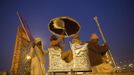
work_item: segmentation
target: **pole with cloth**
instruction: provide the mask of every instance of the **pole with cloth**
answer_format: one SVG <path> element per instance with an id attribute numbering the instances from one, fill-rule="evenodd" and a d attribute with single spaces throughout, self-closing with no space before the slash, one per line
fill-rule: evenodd
<path id="1" fill-rule="evenodd" d="M 17 15 L 21 23 L 22 28 L 23 28 L 25 33 L 26 33 L 28 37 L 30 42 L 32 43 L 30 44 L 35 44 L 35 40 L 30 31 L 26 25 L 23 18 L 22 17 L 17 10 Z M 34 50 L 35 52 L 35 56 L 36 54 L 38 61 L 39 59 L 40 64 L 38 65 L 40 65 L 42 74 L 44 75 L 44 71 L 41 64 L 41 61 L 38 56 L 36 50 Z M 37 48 L 38 48 L 38 47 L 37 46 Z"/>

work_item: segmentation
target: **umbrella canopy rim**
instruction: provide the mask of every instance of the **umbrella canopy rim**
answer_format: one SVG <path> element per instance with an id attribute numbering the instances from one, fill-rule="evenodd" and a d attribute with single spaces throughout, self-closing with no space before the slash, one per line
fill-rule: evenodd
<path id="1" fill-rule="evenodd" d="M 78 25 L 79 29 L 75 34 L 72 34 L 68 36 L 66 34 L 65 38 L 74 36 L 74 35 L 79 33 L 80 31 L 80 25 L 77 21 L 72 18 L 68 16 L 62 16 L 58 17 L 51 19 L 48 25 L 48 28 L 51 33 L 57 36 L 59 36 L 61 35 L 56 33 L 52 31 L 51 32 L 50 26 L 49 26 L 51 22 L 52 22 L 56 19 L 67 19 L 74 22 Z"/>

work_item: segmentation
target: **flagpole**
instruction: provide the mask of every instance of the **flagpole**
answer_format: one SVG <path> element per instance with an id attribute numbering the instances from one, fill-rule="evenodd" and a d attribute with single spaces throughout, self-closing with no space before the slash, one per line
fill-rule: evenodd
<path id="1" fill-rule="evenodd" d="M 23 28 L 27 35 L 28 35 L 26 30 L 25 29 L 24 24 L 21 17 L 20 16 L 19 12 L 17 10 L 17 15 L 20 21 Z"/>
<path id="2" fill-rule="evenodd" d="M 24 30 L 28 36 L 29 40 L 33 42 L 34 40 L 34 38 L 33 38 L 31 33 L 25 23 L 23 18 L 22 17 L 17 10 L 17 15 L 19 19 L 19 20 L 21 23 L 21 25 Z M 29 34 L 28 35 L 28 33 L 29 33 Z"/>

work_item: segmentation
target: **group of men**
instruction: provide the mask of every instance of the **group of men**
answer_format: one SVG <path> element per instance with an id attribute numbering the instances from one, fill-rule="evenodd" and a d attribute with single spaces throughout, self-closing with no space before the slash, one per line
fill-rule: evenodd
<path id="1" fill-rule="evenodd" d="M 98 44 L 99 38 L 96 34 L 97 33 L 93 33 L 92 35 L 91 33 L 90 40 L 87 42 L 85 42 L 86 43 L 88 43 L 88 47 L 87 45 L 88 49 L 88 56 L 90 63 L 91 69 L 92 67 L 92 72 L 103 72 L 102 67 L 103 67 L 102 64 L 106 62 L 102 60 L 104 59 L 103 58 L 108 50 L 108 46 L 107 43 L 103 43 L 105 44 L 103 45 Z M 61 58 L 68 63 L 69 62 L 73 60 L 73 55 L 72 50 L 70 50 L 64 51 L 64 44 L 63 47 L 61 43 L 64 39 L 64 36 L 62 35 L 58 37 L 60 38 L 56 38 L 55 34 L 54 36 L 53 34 L 50 39 L 50 47 L 57 48 L 55 47 L 61 48 L 62 52 L 61 54 Z M 85 43 L 84 42 L 83 42 L 81 42 L 79 37 L 78 34 L 75 34 L 72 38 L 71 43 L 83 44 Z"/>
<path id="2" fill-rule="evenodd" d="M 99 39 L 97 35 L 94 32 L 92 35 L 91 33 L 90 40 L 87 42 L 84 43 L 88 43 L 88 47 L 87 45 L 88 51 L 88 56 L 90 63 L 91 69 L 92 67 L 92 72 L 104 72 L 101 69 L 103 68 L 101 67 L 104 62 L 102 58 L 103 58 L 103 57 L 106 53 L 108 51 L 108 47 L 107 43 L 104 43 L 104 45 L 99 45 L 98 43 Z M 44 75 L 45 73 L 45 64 L 44 55 L 49 51 L 45 51 L 43 48 L 42 44 L 41 39 L 37 38 L 36 40 L 35 38 L 35 42 L 33 46 L 31 47 L 29 55 L 32 57 L 31 70 L 31 74 L 37 74 Z M 66 62 L 68 63 L 72 61 L 73 59 L 73 55 L 72 50 L 70 50 L 64 51 L 64 47 L 65 47 L 62 42 L 63 42 L 64 38 L 64 36 L 62 35 L 57 38 L 55 35 L 52 35 L 50 38 L 50 47 L 55 48 L 56 51 L 56 48 L 60 48 L 62 50 L 61 55 L 61 59 L 62 59 Z M 79 38 L 78 34 L 75 34 L 72 38 L 71 43 L 85 44 L 83 43 L 85 42 L 81 42 L 80 37 Z"/>
<path id="3" fill-rule="evenodd" d="M 112 67 L 108 65 L 109 68 L 108 69 L 110 70 L 106 71 L 102 71 L 105 69 L 103 64 L 106 62 L 102 60 L 104 59 L 103 58 L 106 53 L 108 50 L 108 44 L 106 42 L 102 45 L 101 45 L 98 43 L 99 39 L 99 38 L 96 33 L 92 33 L 94 34 L 90 34 L 92 35 L 90 36 L 89 41 L 85 42 L 81 42 L 80 38 L 78 34 L 74 34 L 74 36 L 72 36 L 72 38 L 71 43 L 73 44 L 74 43 L 81 44 L 88 43 L 87 48 L 88 48 L 88 52 L 87 54 L 89 55 L 87 55 L 89 59 L 90 62 L 89 62 L 92 69 L 92 72 L 96 73 L 97 72 L 112 72 Z M 47 52 L 48 54 L 48 51 L 45 51 L 43 48 L 41 39 L 37 38 L 39 39 L 35 39 L 35 42 L 34 42 L 32 47 L 31 47 L 29 55 L 33 58 L 30 59 L 32 60 L 31 67 L 31 74 L 45 75 L 45 66 L 44 68 L 45 64 L 44 56 Z M 61 53 L 61 59 L 62 59 L 66 62 L 68 63 L 72 61 L 73 59 L 73 54 L 72 50 L 70 50 L 64 51 L 65 47 L 65 46 L 62 42 L 64 41 L 65 37 L 62 35 L 61 34 L 58 38 L 54 35 L 53 34 L 50 38 L 50 46 L 48 47 L 51 47 L 55 49 L 55 51 L 58 47 L 59 48 L 62 50 Z M 56 24 L 62 24 L 62 22 L 56 22 Z M 104 69 L 102 69 L 103 67 Z"/>

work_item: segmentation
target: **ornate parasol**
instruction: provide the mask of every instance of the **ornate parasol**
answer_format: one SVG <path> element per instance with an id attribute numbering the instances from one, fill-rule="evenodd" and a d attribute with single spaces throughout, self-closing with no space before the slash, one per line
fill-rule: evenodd
<path id="1" fill-rule="evenodd" d="M 71 18 L 66 16 L 62 16 L 62 17 L 53 18 L 48 25 L 48 27 L 51 33 L 53 33 L 55 35 L 59 36 L 60 35 L 64 35 L 65 37 L 69 37 L 73 36 L 73 35 L 78 33 L 80 29 L 80 24 L 75 20 Z"/>

